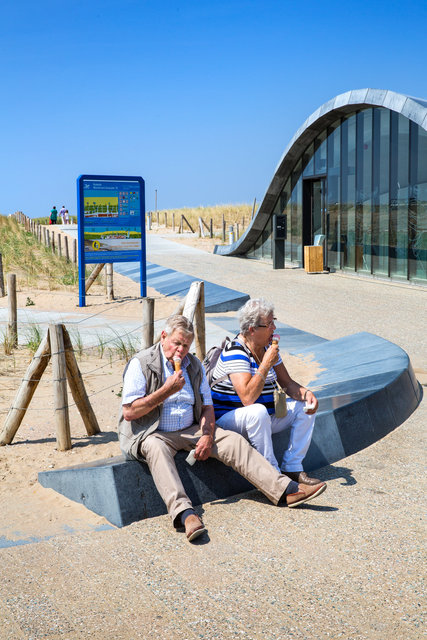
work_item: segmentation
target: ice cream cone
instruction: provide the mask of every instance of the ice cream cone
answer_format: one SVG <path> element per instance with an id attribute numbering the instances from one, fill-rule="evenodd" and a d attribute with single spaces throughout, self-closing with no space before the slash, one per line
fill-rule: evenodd
<path id="1" fill-rule="evenodd" d="M 177 356 L 174 356 L 173 359 L 174 364 L 174 368 L 176 372 L 181 370 L 181 358 Z"/>

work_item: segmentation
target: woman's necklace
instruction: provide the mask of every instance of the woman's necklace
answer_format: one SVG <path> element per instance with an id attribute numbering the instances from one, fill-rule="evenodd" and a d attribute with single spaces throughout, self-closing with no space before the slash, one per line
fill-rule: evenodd
<path id="1" fill-rule="evenodd" d="M 254 350 L 248 343 L 245 338 L 242 334 L 240 334 L 241 338 L 241 340 L 246 347 L 252 355 L 259 365 L 260 364 L 265 350 L 263 349 L 262 355 L 260 359 Z"/>

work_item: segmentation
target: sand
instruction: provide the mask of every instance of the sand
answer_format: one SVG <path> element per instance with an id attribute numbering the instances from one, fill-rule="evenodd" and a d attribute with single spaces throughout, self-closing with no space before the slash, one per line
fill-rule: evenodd
<path id="1" fill-rule="evenodd" d="M 91 403 L 102 432 L 92 437 L 87 436 L 84 424 L 69 392 L 72 450 L 59 452 L 56 447 L 56 431 L 53 404 L 51 363 L 46 369 L 20 426 L 11 444 L 0 447 L 0 512 L 2 516 L 0 527 L 0 541 L 4 543 L 51 537 L 65 532 L 91 530 L 111 526 L 105 519 L 50 489 L 43 488 L 37 481 L 38 471 L 60 468 L 115 456 L 120 454 L 116 430 L 116 422 L 122 384 L 122 373 L 126 362 L 116 353 L 112 358 L 95 350 L 86 350 L 77 359 Z M 114 279 L 115 301 L 106 301 L 104 287 L 95 283 L 88 293 L 85 308 L 78 307 L 78 292 L 62 289 L 51 291 L 20 286 L 18 277 L 17 307 L 25 307 L 28 296 L 34 303 L 30 309 L 91 314 L 95 313 L 102 317 L 125 321 L 140 315 L 139 285 L 116 273 Z M 0 356 L 0 431 L 2 427 L 32 356 L 28 349 L 21 347 L 7 357 L 1 349 Z M 319 364 L 282 353 L 291 375 L 303 384 L 314 379 L 319 371 Z M 177 307 L 178 299 L 164 298 L 149 287 L 148 296 L 156 297 L 155 318 L 166 318 Z M 0 298 L 0 307 L 7 307 L 7 298 Z"/>

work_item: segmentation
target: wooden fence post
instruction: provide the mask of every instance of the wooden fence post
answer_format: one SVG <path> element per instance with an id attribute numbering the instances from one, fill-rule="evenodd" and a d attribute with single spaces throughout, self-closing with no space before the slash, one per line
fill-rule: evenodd
<path id="1" fill-rule="evenodd" d="M 204 281 L 200 281 L 198 302 L 196 307 L 194 319 L 195 339 L 196 356 L 202 361 L 206 355 L 206 340 L 205 317 L 204 285 Z"/>
<path id="2" fill-rule="evenodd" d="M 50 349 L 49 332 L 47 332 L 33 358 L 27 370 L 16 395 L 14 399 L 13 404 L 8 414 L 0 436 L 0 446 L 11 443 L 21 423 L 42 375 L 48 364 L 50 357 Z"/>
<path id="3" fill-rule="evenodd" d="M 165 221 L 164 225 L 165 223 L 165 228 L 167 228 L 167 212 L 164 213 L 164 219 Z"/>
<path id="4" fill-rule="evenodd" d="M 52 236 L 51 245 L 52 253 L 55 253 L 55 235 L 52 229 Z"/>
<path id="5" fill-rule="evenodd" d="M 71 340 L 66 327 L 62 324 L 63 334 L 63 339 L 65 352 L 66 372 L 68 381 L 73 398 L 83 420 L 88 435 L 91 436 L 100 433 L 98 422 L 91 405 L 85 389 L 83 381 L 75 356 Z"/>
<path id="6" fill-rule="evenodd" d="M 51 350 L 53 381 L 54 404 L 57 447 L 59 451 L 63 451 L 71 449 L 71 439 L 68 405 L 65 352 L 62 325 L 60 324 L 49 324 L 49 330 Z"/>
<path id="7" fill-rule="evenodd" d="M 60 232 L 58 235 L 58 253 L 61 258 L 62 256 L 62 240 L 61 242 L 62 235 Z"/>
<path id="8" fill-rule="evenodd" d="M 77 264 L 78 260 L 77 243 L 77 239 L 75 237 L 73 240 L 73 263 L 76 264 Z"/>
<path id="9" fill-rule="evenodd" d="M 203 360 L 206 354 L 205 339 L 205 322 L 204 299 L 204 281 L 196 281 L 191 284 L 190 289 L 186 297 L 184 307 L 182 314 L 183 315 L 194 323 L 195 331 L 195 340 L 196 354 L 199 359 Z"/>
<path id="10" fill-rule="evenodd" d="M 0 252 L 0 297 L 4 297 L 6 295 L 4 281 L 3 265 L 2 260 L 2 255 Z"/>
<path id="11" fill-rule="evenodd" d="M 103 268 L 105 263 L 99 263 L 101 264 L 97 264 L 88 278 L 85 284 L 85 292 L 87 292 Z"/>
<path id="12" fill-rule="evenodd" d="M 141 349 L 145 349 L 153 345 L 154 335 L 154 305 L 155 301 L 154 298 L 144 297 L 146 298 L 142 298 L 142 340 Z"/>
<path id="13" fill-rule="evenodd" d="M 214 219 L 210 218 L 210 227 L 209 225 L 210 231 L 210 238 L 213 238 L 213 220 Z"/>
<path id="14" fill-rule="evenodd" d="M 107 263 L 105 264 L 106 276 L 106 286 L 107 300 L 114 300 L 113 281 L 113 264 L 111 263 Z"/>
<path id="15" fill-rule="evenodd" d="M 64 236 L 65 250 L 65 257 L 67 262 L 70 262 L 69 252 L 68 237 L 67 235 Z"/>
<path id="16" fill-rule="evenodd" d="M 175 213 L 172 213 L 172 228 L 174 234 L 175 232 Z"/>
<path id="17" fill-rule="evenodd" d="M 223 242 L 225 242 L 226 234 L 226 226 L 225 217 L 223 213 L 222 218 L 222 236 Z"/>
<path id="18" fill-rule="evenodd" d="M 18 344 L 17 313 L 16 281 L 16 274 L 8 274 L 7 277 L 8 303 L 8 326 L 7 330 L 8 340 L 11 346 L 16 347 Z"/>

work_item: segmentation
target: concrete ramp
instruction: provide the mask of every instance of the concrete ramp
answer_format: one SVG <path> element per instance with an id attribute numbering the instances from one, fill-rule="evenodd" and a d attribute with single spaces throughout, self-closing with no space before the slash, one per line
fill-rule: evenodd
<path id="1" fill-rule="evenodd" d="M 147 261 L 147 284 L 152 287 L 157 291 L 167 296 L 176 296 L 182 298 L 186 296 L 192 283 L 201 279 Z M 234 311 L 238 309 L 249 299 L 249 295 L 205 280 L 204 284 L 205 304 L 205 308 L 206 312 L 221 312 Z M 129 263 L 114 263 L 114 270 L 119 273 L 128 277 L 136 282 L 140 282 L 140 270 L 139 263 L 131 262 Z"/>

